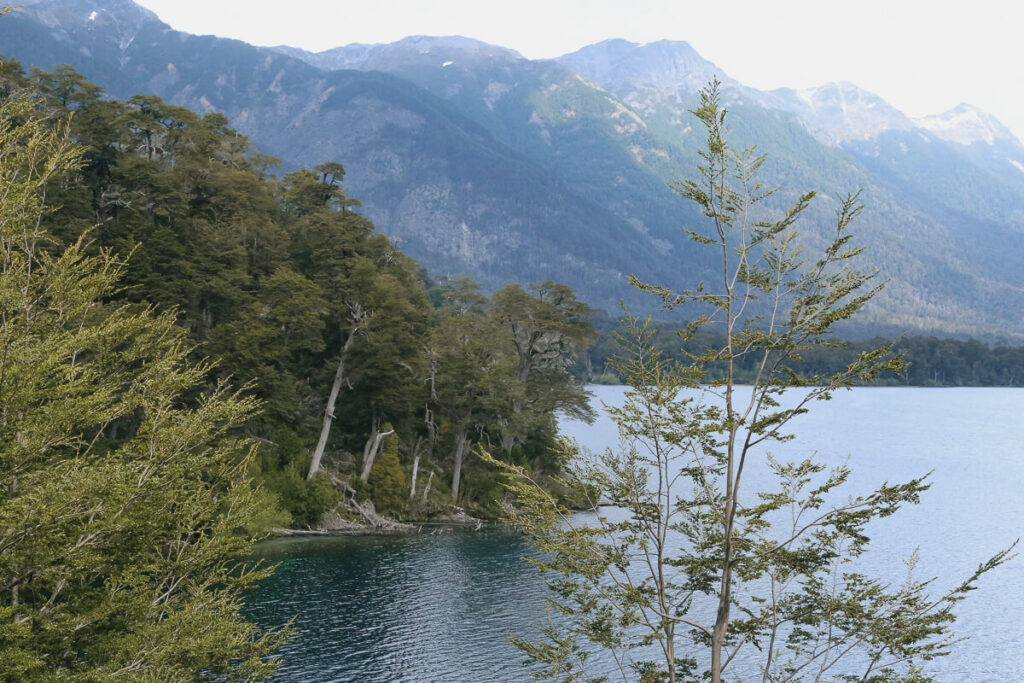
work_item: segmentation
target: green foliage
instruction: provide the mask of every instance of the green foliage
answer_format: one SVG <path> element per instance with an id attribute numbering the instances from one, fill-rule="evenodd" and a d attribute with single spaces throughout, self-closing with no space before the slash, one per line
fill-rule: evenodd
<path id="1" fill-rule="evenodd" d="M 850 340 L 839 346 L 808 349 L 802 355 L 802 363 L 794 369 L 802 376 L 821 374 L 834 374 L 850 364 L 859 354 L 881 346 L 889 346 L 904 359 L 905 366 L 900 373 L 886 372 L 880 374 L 872 383 L 884 385 L 937 386 L 1024 386 L 1024 347 L 994 346 L 974 340 L 941 339 L 934 337 L 908 336 L 895 339 Z M 685 331 L 685 326 L 658 324 L 650 343 L 667 359 L 686 363 L 691 355 L 699 355 L 723 345 L 724 339 L 720 333 L 702 332 L 681 338 L 680 333 Z M 618 349 L 615 339 L 616 329 L 611 326 L 598 327 L 598 338 L 589 353 L 589 366 L 579 361 L 573 369 L 574 376 L 599 384 L 622 384 L 621 380 L 612 372 L 611 366 Z M 737 358 L 733 369 L 739 383 L 750 383 L 756 376 L 758 364 L 754 357 Z M 709 379 L 722 378 L 726 368 L 725 362 L 719 361 L 706 366 Z"/>
<path id="2" fill-rule="evenodd" d="M 301 481 L 318 414 L 322 407 L 350 304 L 361 301 L 378 308 L 373 337 L 390 356 L 376 363 L 400 370 L 384 377 L 368 372 L 379 354 L 362 353 L 352 405 L 371 405 L 362 395 L 379 385 L 410 402 L 420 395 L 415 372 L 427 308 L 415 264 L 403 256 L 363 218 L 346 211 L 359 203 L 346 195 L 340 184 L 345 171 L 339 163 L 323 164 L 315 170 L 289 174 L 281 181 L 263 173 L 267 159 L 249 150 L 248 141 L 227 127 L 227 120 L 220 113 L 200 116 L 151 96 L 134 97 L 125 102 L 104 99 L 102 91 L 67 67 L 50 74 L 39 71 L 32 75 L 46 109 L 58 118 L 73 111 L 71 134 L 82 145 L 83 162 L 77 173 L 47 189 L 61 209 L 45 219 L 50 230 L 65 244 L 73 244 L 97 222 L 103 227 L 90 234 L 89 251 L 108 249 L 132 256 L 123 272 L 123 286 L 107 295 L 110 300 L 152 304 L 171 310 L 201 346 L 191 356 L 197 360 L 208 354 L 221 358 L 215 374 L 264 401 L 264 411 L 247 419 L 244 429 L 266 442 L 258 473 L 281 503 L 265 520 L 315 526 L 323 510 L 338 500 L 328 480 Z M 351 421 L 335 434 L 336 448 L 358 441 L 365 413 L 348 409 Z M 390 402 L 380 410 L 403 420 L 409 405 Z M 404 338 L 383 329 L 387 326 L 411 328 Z"/>
<path id="3" fill-rule="evenodd" d="M 666 311 L 696 309 L 682 339 L 713 329 L 722 344 L 685 354 L 686 363 L 665 356 L 654 346 L 651 322 L 625 314 L 613 368 L 629 384 L 624 405 L 608 409 L 620 432 L 620 449 L 578 456 L 567 469 L 572 488 L 586 492 L 596 515 L 583 523 L 556 501 L 527 467 L 505 464 L 517 505 L 510 518 L 532 537 L 542 555 L 534 561 L 546 579 L 561 617 L 544 628 L 540 642 L 515 641 L 530 658 L 545 665 L 544 677 L 583 682 L 588 648 L 604 648 L 644 680 L 672 681 L 702 677 L 715 682 L 751 677 L 774 681 L 796 681 L 811 673 L 841 680 L 929 680 L 920 666 L 948 652 L 954 642 L 952 609 L 984 574 L 1009 559 L 1010 549 L 996 554 L 965 581 L 938 595 L 930 595 L 933 581 L 916 578 L 912 568 L 904 585 L 892 585 L 861 572 L 857 561 L 869 548 L 868 523 L 893 514 L 929 488 L 924 477 L 852 497 L 842 491 L 851 473 L 846 465 L 828 469 L 815 458 L 780 462 L 764 450 L 769 444 L 792 440 L 791 421 L 840 389 L 903 368 L 888 346 L 863 350 L 837 371 L 799 372 L 805 355 L 837 345 L 831 330 L 863 307 L 881 287 L 853 265 L 862 250 L 852 245 L 847 227 L 861 210 L 854 196 L 839 200 L 833 237 L 818 256 L 808 256 L 798 248 L 796 221 L 814 198 L 808 193 L 781 217 L 769 218 L 760 205 L 774 192 L 759 185 L 756 175 L 764 157 L 730 147 L 716 84 L 705 90 L 695 114 L 708 132 L 698 179 L 673 183 L 678 193 L 698 206 L 707 220 L 688 232 L 693 241 L 721 255 L 720 273 L 715 281 L 682 291 L 633 279 L 636 286 L 659 297 Z M 772 489 L 748 492 L 754 470 L 775 482 Z M 753 366 L 749 387 L 739 387 L 743 363 Z M 615 507 L 597 509 L 598 501 L 611 502 Z"/>
<path id="4" fill-rule="evenodd" d="M 489 301 L 470 280 L 455 280 L 445 284 L 444 299 L 428 352 L 431 404 L 437 413 L 442 437 L 452 448 L 452 502 L 472 503 L 482 514 L 492 514 L 496 480 L 490 466 L 474 470 L 475 484 L 464 492 L 460 489 L 462 470 L 474 442 L 499 442 L 503 459 L 512 462 L 530 461 L 537 469 L 553 471 L 558 463 L 548 457 L 556 435 L 555 415 L 561 411 L 587 420 L 591 415 L 586 393 L 568 370 L 578 350 L 590 344 L 593 330 L 585 318 L 588 310 L 567 287 L 548 282 L 533 286 L 535 295 L 514 284 L 496 291 Z"/>
<path id="5" fill-rule="evenodd" d="M 399 459 L 399 439 L 396 433 L 384 438 L 380 452 L 375 460 L 370 473 L 368 482 L 372 488 L 372 498 L 376 510 L 380 513 L 388 515 L 402 516 L 407 507 L 409 496 L 409 484 Z M 389 422 L 382 427 L 384 432 L 391 431 L 392 427 Z"/>
<path id="6" fill-rule="evenodd" d="M 252 415 L 258 404 L 218 383 L 206 384 L 210 365 L 189 361 L 190 345 L 173 312 L 109 303 L 125 274 L 125 262 L 81 239 L 61 247 L 42 227 L 41 218 L 54 215 L 44 191 L 87 160 L 68 140 L 67 118 L 46 119 L 36 98 L 20 95 L 0 103 L 0 479 L 0 656 L 5 680 L 102 680 L 118 677 L 146 680 L 193 681 L 203 672 L 234 680 L 264 678 L 276 668 L 272 653 L 287 632 L 262 632 L 241 616 L 241 594 L 270 572 L 239 560 L 253 541 L 251 530 L 268 500 L 249 480 L 255 446 L 234 431 Z"/>
<path id="7" fill-rule="evenodd" d="M 343 189 L 344 167 L 334 162 L 276 177 L 264 172 L 274 161 L 258 153 L 215 112 L 201 116 L 148 95 L 115 101 L 68 67 L 25 77 L 12 67 L 6 77 L 39 90 L 39 107 L 57 120 L 73 112 L 70 136 L 82 146 L 82 163 L 70 176 L 48 183 L 47 196 L 59 209 L 43 219 L 51 235 L 66 247 L 88 233 L 85 251 L 130 255 L 119 287 L 105 295 L 105 300 L 170 311 L 189 331 L 190 359 L 219 358 L 208 379 L 224 381 L 259 399 L 264 407 L 236 430 L 261 441 L 258 475 L 279 503 L 266 506 L 262 518 L 270 525 L 314 526 L 338 498 L 326 478 L 303 482 L 318 433 L 329 422 L 322 463 L 337 477 L 354 478 L 356 457 L 381 423 L 391 422 L 410 444 L 421 443 L 425 466 L 455 476 L 458 451 L 467 456 L 474 439 L 500 440 L 504 457 L 545 467 L 558 409 L 586 416 L 586 395 L 567 371 L 578 349 L 591 341 L 585 306 L 564 286 L 546 282 L 530 291 L 509 285 L 488 299 L 467 283 L 435 290 L 435 305 L 428 297 L 423 270 L 352 208 L 359 204 Z M 335 406 L 326 406 L 340 369 Z M 476 499 L 489 506 L 490 494 Z"/>
<path id="8" fill-rule="evenodd" d="M 355 492 L 354 497 L 357 502 L 362 502 L 371 500 L 372 496 L 372 488 L 369 482 L 363 482 L 361 478 L 355 477 L 350 480 L 350 485 Z"/>
<path id="9" fill-rule="evenodd" d="M 316 528 L 324 511 L 332 508 L 340 499 L 340 495 L 332 484 L 328 475 L 321 471 L 308 480 L 306 474 L 309 458 L 307 456 L 290 462 L 281 469 L 275 469 L 264 473 L 263 477 L 266 487 L 278 497 L 280 504 L 287 516 L 288 524 L 278 524 L 274 526 L 289 526 L 300 528 Z"/>

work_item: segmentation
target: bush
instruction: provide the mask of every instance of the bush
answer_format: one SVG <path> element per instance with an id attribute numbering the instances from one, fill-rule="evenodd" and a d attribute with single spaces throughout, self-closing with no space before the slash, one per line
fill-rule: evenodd
<path id="1" fill-rule="evenodd" d="M 407 508 L 409 484 L 398 457 L 399 440 L 396 433 L 385 438 L 381 446 L 381 452 L 375 460 L 369 476 L 369 482 L 372 488 L 372 499 L 378 512 L 389 515 L 402 516 Z M 393 428 L 388 424 L 382 429 L 386 432 Z"/>
<path id="2" fill-rule="evenodd" d="M 340 495 L 324 472 L 319 472 L 310 480 L 306 480 L 304 473 L 308 467 L 308 458 L 293 461 L 280 470 L 262 473 L 267 489 L 277 496 L 284 511 L 290 516 L 292 525 L 296 527 L 316 527 L 323 512 L 335 506 L 340 501 Z"/>

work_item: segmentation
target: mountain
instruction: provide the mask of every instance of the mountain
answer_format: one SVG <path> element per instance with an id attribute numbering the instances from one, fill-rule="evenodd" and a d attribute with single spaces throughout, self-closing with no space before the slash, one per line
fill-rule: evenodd
<path id="1" fill-rule="evenodd" d="M 285 55 L 235 41 L 175 32 L 150 14 L 134 12 L 132 3 L 65 0 L 28 3 L 0 22 L 0 39 L 9 52 L 28 64 L 46 67 L 65 61 L 121 98 L 144 91 L 200 112 L 224 111 L 237 129 L 251 136 L 261 150 L 282 158 L 287 169 L 341 159 L 347 169 L 346 188 L 363 202 L 365 213 L 435 275 L 472 273 L 490 288 L 514 280 L 532 282 L 559 277 L 605 301 L 618 300 L 623 275 L 631 264 L 613 236 L 632 229 L 623 217 L 613 215 L 513 149 L 496 141 L 486 130 L 451 105 L 407 81 L 379 72 L 323 71 Z"/>
<path id="2" fill-rule="evenodd" d="M 743 86 L 697 55 L 687 43 L 640 45 L 623 41 L 606 41 L 558 59 L 601 87 L 605 87 L 642 114 L 647 122 L 660 122 L 682 140 L 689 134 L 689 122 L 679 113 L 692 99 L 702 77 L 721 79 L 739 144 L 757 144 L 769 154 L 768 175 L 781 180 L 788 188 L 809 187 L 828 193 L 860 188 L 867 207 L 857 231 L 889 285 L 881 304 L 885 312 L 874 311 L 877 322 L 934 330 L 931 320 L 942 319 L 939 329 L 986 328 L 989 332 L 1008 331 L 1018 337 L 1022 327 L 1020 312 L 1024 299 L 1019 272 L 1024 256 L 1021 235 L 1024 225 L 1024 146 L 993 117 L 968 106 L 920 121 L 913 121 L 880 98 L 849 83 L 833 83 L 815 89 L 762 92 Z M 624 64 L 625 79 L 614 65 Z"/>
<path id="3" fill-rule="evenodd" d="M 720 79 L 737 145 L 756 142 L 770 157 L 763 170 L 766 181 L 784 186 L 778 206 L 809 188 L 821 192 L 806 221 L 809 248 L 821 247 L 837 193 L 860 190 L 868 208 L 857 223 L 857 236 L 889 286 L 867 314 L 864 332 L 905 330 L 1024 339 L 1024 292 L 1018 272 L 1024 257 L 1024 147 L 995 120 L 968 107 L 916 121 L 852 84 L 831 84 L 813 90 L 760 92 L 731 79 L 686 43 L 665 41 L 640 45 L 621 40 L 606 41 L 553 60 L 527 60 L 514 51 L 462 37 L 410 37 L 392 44 L 352 44 L 316 54 L 291 47 L 257 48 L 238 41 L 179 33 L 128 0 L 35 0 L 0 20 L 2 50 L 28 65 L 46 68 L 67 62 L 118 97 L 148 92 L 201 112 L 219 109 L 262 150 L 282 158 L 286 169 L 334 160 L 345 163 L 347 190 L 364 202 L 362 211 L 435 274 L 474 274 L 489 288 L 506 281 L 559 280 L 571 285 L 590 303 L 613 310 L 620 298 L 651 307 L 624 284 L 626 273 L 680 287 L 711 276 L 709 256 L 689 242 L 679 228 L 701 218 L 666 186 L 669 179 L 692 175 L 702 137 L 688 111 L 697 104 L 697 91 L 712 77 Z"/>
<path id="4" fill-rule="evenodd" d="M 786 89 L 774 91 L 761 101 L 768 106 L 793 112 L 816 138 L 828 145 L 839 145 L 850 141 L 871 139 L 883 132 L 894 130 L 912 130 L 915 125 L 908 117 L 876 95 L 847 82 L 841 82 L 798 91 Z"/>
<path id="5" fill-rule="evenodd" d="M 664 40 L 640 45 L 620 39 L 611 39 L 585 47 L 575 52 L 559 57 L 557 61 L 612 92 L 620 94 L 634 90 L 640 87 L 697 92 L 716 76 L 725 82 L 735 83 L 726 78 L 721 69 L 703 58 L 686 42 Z"/>
<path id="6" fill-rule="evenodd" d="M 409 61 L 417 61 L 434 66 L 439 65 L 443 68 L 450 66 L 457 60 L 491 58 L 510 61 L 523 60 L 522 56 L 515 51 L 460 36 L 437 37 L 425 36 L 411 36 L 391 44 L 351 44 L 315 53 L 287 46 L 276 46 L 274 50 L 295 57 L 324 70 L 337 70 L 350 69 L 387 71 L 394 66 L 399 66 Z"/>
<path id="7" fill-rule="evenodd" d="M 919 118 L 914 122 L 918 127 L 931 132 L 946 141 L 962 145 L 970 145 L 978 142 L 993 145 L 999 142 L 1020 146 L 1014 135 L 994 117 L 966 103 L 962 103 L 953 109 L 941 114 Z"/>

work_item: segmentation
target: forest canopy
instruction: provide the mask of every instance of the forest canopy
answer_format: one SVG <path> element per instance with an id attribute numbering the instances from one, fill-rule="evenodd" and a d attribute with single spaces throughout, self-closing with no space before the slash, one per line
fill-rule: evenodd
<path id="1" fill-rule="evenodd" d="M 0 89 L 5 94 L 32 92 L 34 115 L 53 123 L 70 120 L 69 138 L 80 147 L 79 165 L 47 183 L 44 227 L 55 250 L 82 242 L 88 254 L 110 253 L 125 261 L 118 286 L 103 296 L 107 302 L 162 311 L 186 329 L 193 363 L 213 358 L 206 384 L 227 383 L 261 405 L 237 432 L 259 442 L 253 473 L 279 501 L 265 512 L 263 526 L 313 526 L 345 496 L 374 501 L 395 517 L 425 516 L 459 505 L 487 516 L 496 513 L 494 472 L 471 457 L 473 443 L 499 444 L 505 458 L 554 474 L 559 464 L 550 456 L 557 410 L 587 416 L 586 394 L 569 372 L 578 350 L 591 343 L 589 309 L 566 287 L 548 281 L 529 288 L 509 284 L 488 298 L 468 278 L 437 282 L 358 212 L 359 202 L 344 191 L 345 168 L 337 161 L 280 175 L 277 160 L 259 152 L 218 113 L 199 114 L 148 95 L 115 101 L 68 66 L 26 75 L 14 59 L 0 62 Z M 407 479 L 401 497 L 393 489 L 401 479 L 370 476 L 379 449 L 395 453 Z"/>

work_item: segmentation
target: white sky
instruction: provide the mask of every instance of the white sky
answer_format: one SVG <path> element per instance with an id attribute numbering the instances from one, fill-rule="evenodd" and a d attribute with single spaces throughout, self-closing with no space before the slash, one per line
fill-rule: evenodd
<path id="1" fill-rule="evenodd" d="M 862 0 L 851 2 L 827 0 L 458 0 L 138 0 L 177 30 L 236 38 L 258 45 L 285 44 L 316 51 L 355 42 L 392 42 L 408 35 L 461 35 L 512 48 L 530 58 L 553 57 L 611 37 L 642 43 L 661 39 L 686 40 L 703 56 L 746 85 L 761 89 L 813 87 L 831 81 L 849 81 L 877 94 L 912 117 L 939 113 L 966 101 L 993 114 L 1024 140 L 1024 3 L 1019 0 Z"/>

